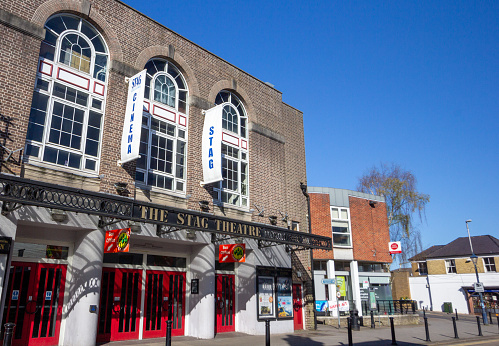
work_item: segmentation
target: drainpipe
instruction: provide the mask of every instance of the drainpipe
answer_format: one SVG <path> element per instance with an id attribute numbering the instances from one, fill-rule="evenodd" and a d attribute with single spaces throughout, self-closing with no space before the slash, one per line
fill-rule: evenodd
<path id="1" fill-rule="evenodd" d="M 315 294 L 315 282 L 314 278 L 313 259 L 313 249 L 310 249 L 311 270 L 312 280 L 312 286 L 313 306 L 312 304 L 313 312 L 314 330 L 318 329 L 317 328 L 317 320 L 315 304 L 316 299 Z M 308 225 L 309 233 L 312 234 L 311 222 L 310 203 L 310 197 L 307 191 L 307 185 L 300 182 L 300 187 L 307 201 L 308 217 Z"/>

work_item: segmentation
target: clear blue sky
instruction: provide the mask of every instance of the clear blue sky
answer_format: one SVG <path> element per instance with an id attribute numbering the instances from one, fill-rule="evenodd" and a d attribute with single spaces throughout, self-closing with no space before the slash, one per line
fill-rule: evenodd
<path id="1" fill-rule="evenodd" d="M 161 0 L 125 0 L 129 5 L 197 44 L 265 82 L 270 82 L 283 93 L 283 101 L 304 112 L 308 185 L 356 189 L 358 179 L 367 169 L 380 162 L 397 163 L 413 172 L 417 178 L 419 191 L 431 195 L 424 222 L 420 225 L 424 247 L 437 244 L 445 244 L 460 236 L 467 236 L 465 220 L 472 219 L 470 230 L 472 235 L 490 234 L 499 238 L 499 228 L 495 213 L 499 208 L 499 1 L 365 1 L 361 2 L 329 1 L 183 1 L 172 3 Z"/>

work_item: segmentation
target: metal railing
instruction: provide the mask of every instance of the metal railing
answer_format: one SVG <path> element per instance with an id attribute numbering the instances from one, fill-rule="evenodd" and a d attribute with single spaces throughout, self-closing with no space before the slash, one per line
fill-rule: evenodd
<path id="1" fill-rule="evenodd" d="M 376 309 L 375 313 L 380 314 L 390 314 L 388 315 L 397 314 L 415 314 L 417 311 L 417 302 L 413 300 L 376 300 Z M 362 301 L 362 311 L 363 315 L 368 315 L 370 311 L 369 301 Z"/>

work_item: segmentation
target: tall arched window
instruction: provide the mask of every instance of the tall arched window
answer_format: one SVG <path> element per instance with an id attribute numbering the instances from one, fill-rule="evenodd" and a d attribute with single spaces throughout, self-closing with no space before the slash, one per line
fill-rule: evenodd
<path id="1" fill-rule="evenodd" d="M 151 60 L 145 65 L 146 73 L 145 106 L 148 112 L 144 112 L 141 137 L 140 153 L 141 157 L 137 160 L 136 181 L 145 185 L 170 191 L 180 194 L 185 194 L 187 127 L 188 112 L 187 105 L 187 85 L 183 76 L 177 67 L 172 62 L 162 59 L 156 58 Z"/>
<path id="2" fill-rule="evenodd" d="M 245 109 L 239 98 L 233 93 L 224 90 L 218 93 L 215 102 L 218 105 L 223 104 L 222 119 L 222 172 L 223 180 L 215 190 L 218 194 L 218 201 L 224 203 L 245 208 L 249 207 L 249 190 L 248 167 L 248 147 L 247 124 L 247 117 Z"/>
<path id="3" fill-rule="evenodd" d="M 90 23 L 76 16 L 68 14 L 59 14 L 49 18 L 45 25 L 46 34 L 40 50 L 37 79 L 33 96 L 27 136 L 26 152 L 27 162 L 47 164 L 96 174 L 99 170 L 102 130 L 107 88 L 108 49 L 102 36 Z"/>

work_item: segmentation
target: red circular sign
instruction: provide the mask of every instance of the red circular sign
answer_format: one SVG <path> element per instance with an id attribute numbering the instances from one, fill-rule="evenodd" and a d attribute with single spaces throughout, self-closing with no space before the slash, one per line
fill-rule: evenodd
<path id="1" fill-rule="evenodd" d="M 391 243 L 391 248 L 392 250 L 396 250 L 398 248 L 398 244 L 397 243 L 393 243 L 392 245 Z"/>

